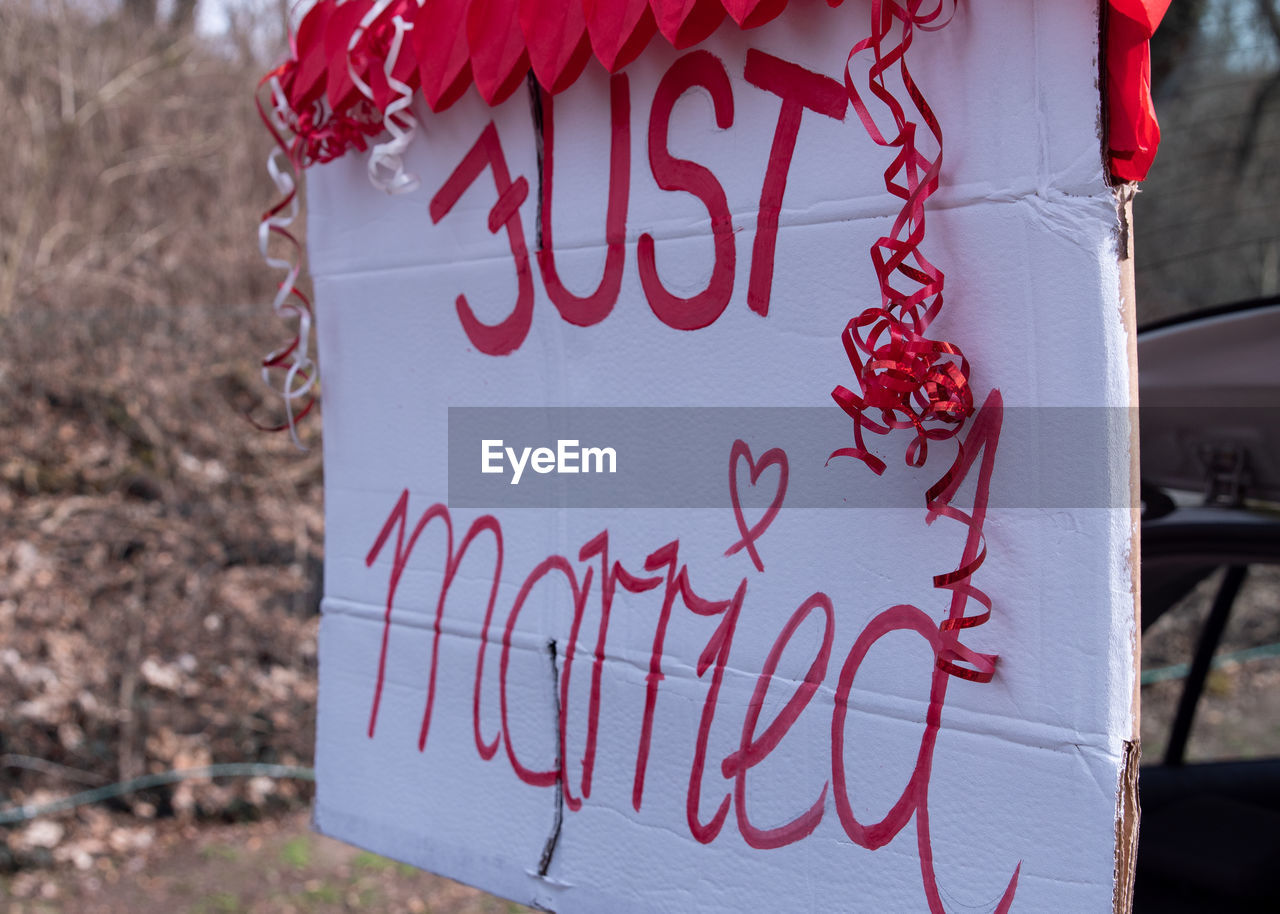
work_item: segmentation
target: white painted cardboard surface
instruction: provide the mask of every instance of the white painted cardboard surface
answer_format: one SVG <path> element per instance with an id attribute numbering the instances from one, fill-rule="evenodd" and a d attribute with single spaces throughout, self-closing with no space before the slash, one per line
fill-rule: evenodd
<path id="1" fill-rule="evenodd" d="M 448 406 L 798 406 L 832 408 L 831 387 L 854 382 L 838 337 L 848 319 L 879 299 L 867 250 L 898 208 L 881 183 L 891 153 L 871 143 L 852 111 L 843 123 L 805 113 L 784 199 L 770 312 L 764 319 L 745 305 L 755 213 L 780 102 L 741 79 L 749 46 L 837 78 L 870 17 L 865 0 L 835 9 L 797 4 L 768 26 L 742 33 L 727 24 L 702 46 L 724 61 L 736 102 L 733 127 L 717 129 L 707 94 L 695 89 L 680 98 L 670 124 L 672 153 L 709 166 L 726 191 L 738 250 L 733 300 L 720 318 L 702 331 L 674 331 L 648 308 L 636 269 L 636 238 L 654 234 L 660 277 L 683 296 L 704 287 L 713 257 L 708 216 L 694 196 L 659 190 L 648 167 L 647 128 L 655 86 L 679 54 L 657 39 L 629 69 L 632 145 L 627 257 L 620 299 L 607 319 L 587 329 L 565 323 L 547 298 L 534 263 L 536 299 L 529 337 L 508 357 L 482 355 L 468 343 L 453 306 L 463 292 L 484 321 L 507 315 L 517 286 L 506 235 L 484 224 L 497 195 L 487 171 L 438 225 L 427 214 L 430 199 L 492 119 L 512 174 L 531 183 L 520 217 L 532 252 L 537 234 L 538 159 L 527 91 L 490 110 L 473 91 L 443 116 L 421 110 L 422 134 L 406 159 L 423 189 L 394 199 L 372 189 L 359 155 L 308 172 L 309 256 L 317 292 L 324 399 L 327 539 L 320 659 L 316 825 L 323 832 L 525 903 L 561 912 L 928 911 L 917 816 L 876 851 L 854 843 L 841 825 L 830 789 L 833 696 L 847 652 L 875 615 L 908 602 L 941 621 L 949 601 L 930 580 L 957 565 L 964 529 L 944 520 L 926 527 L 922 492 L 948 467 L 955 443 L 943 443 L 925 470 L 902 467 L 906 436 L 869 440 L 891 467 L 882 479 L 850 460 L 831 463 L 849 484 L 920 491 L 919 509 L 783 510 L 758 543 L 768 571 L 757 573 L 744 553 L 722 554 L 738 535 L 727 509 L 497 511 L 505 549 L 481 687 L 478 729 L 486 742 L 499 734 L 501 635 L 521 584 L 539 561 L 558 553 L 584 575 L 579 547 L 608 528 L 610 558 L 641 574 L 647 554 L 675 538 L 697 593 L 727 600 L 745 578 L 747 590 L 709 736 L 698 816 L 704 821 L 730 796 L 725 826 L 709 845 L 692 837 L 686 808 L 698 728 L 711 675 L 694 669 L 717 624 L 675 604 L 667 634 L 641 810 L 631 800 L 659 593 L 616 595 L 602 676 L 601 721 L 592 795 L 563 816 L 545 874 L 538 875 L 558 814 L 558 786 L 531 786 L 518 779 L 502 744 L 488 761 L 477 752 L 473 706 L 476 657 L 495 557 L 491 537 L 480 536 L 453 581 L 443 615 L 430 737 L 419 751 L 445 545 L 439 520 L 424 531 L 396 591 L 377 729 L 369 735 L 395 534 L 370 567 L 365 558 L 405 489 L 410 525 L 447 494 Z M 1104 183 L 1098 130 L 1097 11 L 1085 2 L 972 0 L 942 32 L 918 35 L 911 66 L 942 123 L 946 147 L 943 189 L 931 200 L 924 251 L 947 273 L 947 303 L 929 335 L 958 343 L 972 362 L 979 399 L 998 387 L 1007 406 L 1128 406 L 1114 199 Z M 992 911 L 1018 869 L 1013 911 L 1109 911 L 1112 905 L 1118 775 L 1131 725 L 1134 637 L 1127 507 L 991 508 L 985 529 L 988 558 L 973 581 L 996 600 L 992 620 L 963 638 L 968 646 L 1001 655 L 993 682 L 950 681 L 929 778 L 927 831 L 939 895 L 947 911 Z M 754 849 L 744 841 L 722 760 L 738 749 L 744 715 L 769 650 L 792 612 L 815 590 L 830 595 L 835 617 L 832 656 L 821 687 L 779 745 L 747 778 L 749 819 L 762 829 L 785 823 L 825 796 L 814 833 L 783 848 Z M 844 741 L 850 804 L 864 824 L 883 818 L 908 782 L 924 728 L 934 656 L 923 637 L 896 631 L 875 644 L 857 675 Z M 608 80 L 596 65 L 556 101 L 555 234 L 559 275 L 582 295 L 600 280 L 608 174 Z M 511 741 L 528 768 L 555 767 L 558 711 L 548 641 L 557 641 L 560 673 L 574 612 L 558 579 L 534 588 L 514 627 L 506 686 Z M 590 663 L 600 618 L 597 579 L 588 600 L 568 695 L 566 758 L 575 796 L 580 789 Z M 811 664 L 823 630 L 817 615 L 801 625 L 779 664 L 758 728 L 771 721 Z M 1128 434 L 1116 434 L 1112 448 L 1080 455 L 1083 471 L 1129 492 Z M 754 454 L 783 446 L 791 462 L 824 459 L 841 441 L 748 441 Z M 999 493 L 1002 467 L 1038 456 L 1003 440 L 991 484 Z M 482 510 L 452 511 L 454 549 Z"/>

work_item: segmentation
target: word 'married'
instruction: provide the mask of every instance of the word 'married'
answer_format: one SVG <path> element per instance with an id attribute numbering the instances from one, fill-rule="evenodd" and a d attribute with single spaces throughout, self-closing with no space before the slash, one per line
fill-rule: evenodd
<path id="1" fill-rule="evenodd" d="M 526 574 L 505 616 L 495 615 L 504 571 L 504 533 L 499 519 L 489 513 L 472 520 L 459 542 L 448 507 L 434 503 L 411 525 L 407 489 L 397 500 L 365 558 L 371 569 L 393 539 L 380 655 L 368 723 L 368 737 L 376 735 L 397 589 L 423 531 L 437 520 L 446 530 L 425 703 L 417 744 L 425 750 L 432 721 L 443 614 L 449 592 L 470 547 L 482 536 L 494 543 L 491 585 L 477 644 L 472 693 L 473 740 L 480 761 L 493 762 L 501 753 L 521 782 L 535 788 L 558 788 L 570 812 L 590 799 L 596 766 L 628 765 L 634 810 L 642 809 L 664 672 L 666 636 L 674 613 L 690 612 L 713 626 L 695 667 L 696 676 L 709 682 L 696 731 L 689 733 L 692 760 L 684 799 L 689 833 L 701 843 L 715 842 L 733 813 L 736 828 L 749 846 L 766 850 L 793 844 L 812 834 L 826 815 L 830 794 L 841 829 L 853 843 L 872 851 L 887 845 L 914 817 L 924 889 L 932 911 L 942 911 L 929 832 L 928 795 L 935 746 L 949 684 L 954 676 L 979 683 L 991 680 L 996 659 L 965 646 L 960 637 L 990 616 L 990 599 L 970 581 L 986 555 L 983 530 L 1002 417 L 1000 394 L 994 390 L 976 415 L 951 466 L 927 494 L 925 522 L 943 518 L 965 526 L 964 550 L 953 570 L 934 574 L 935 587 L 950 594 L 948 613 L 940 620 L 910 603 L 892 606 L 873 617 L 842 654 L 837 650 L 837 607 L 822 589 L 803 597 L 777 636 L 758 675 L 736 748 L 723 758 L 710 758 L 710 734 L 737 632 L 750 602 L 750 578 L 743 577 L 731 594 L 713 595 L 696 592 L 677 537 L 628 562 L 610 554 L 610 530 L 602 530 L 580 546 L 575 556 L 550 554 Z M 880 821 L 865 823 L 855 814 L 845 756 L 845 730 L 854 683 L 869 651 L 891 632 L 913 633 L 929 645 L 934 658 L 924 730 L 914 767 L 899 797 Z M 508 671 L 521 613 L 535 588 L 555 578 L 567 586 L 570 611 L 563 666 L 558 675 L 560 745 L 568 745 L 570 683 L 575 674 L 590 680 L 581 774 L 575 783 L 563 751 L 557 764 L 539 768 L 515 742 L 508 699 Z M 604 707 L 602 688 L 613 604 L 619 588 L 632 595 L 651 593 L 656 607 L 643 711 L 635 721 L 639 743 L 633 759 L 599 752 L 599 727 L 602 713 L 617 721 L 620 710 Z M 824 746 L 805 746 L 807 756 L 825 750 L 830 760 L 830 776 L 808 805 L 783 824 L 765 829 L 752 821 L 745 786 L 750 773 L 783 743 L 801 715 L 830 714 L 830 742 Z M 741 561 L 738 551 L 746 552 L 757 573 L 765 572 L 760 547 L 785 498 L 787 457 L 781 448 L 766 449 L 757 459 L 744 441 L 734 443 L 729 462 L 730 486 L 735 493 L 734 519 L 742 538 L 725 552 L 728 561 Z M 766 719 L 766 698 L 783 655 L 801 625 L 812 618 L 822 624 L 822 636 L 804 676 L 785 705 Z M 770 464 L 782 469 L 777 497 L 757 523 L 748 524 L 736 499 L 741 463 L 753 483 Z M 497 733 L 482 733 L 483 678 L 492 627 L 501 627 L 498 681 L 500 724 Z M 701 814 L 705 774 L 709 768 L 729 781 L 709 818 Z M 600 612 L 589 657 L 578 657 L 588 607 L 593 602 Z M 965 511 L 951 502 L 970 478 L 975 483 L 972 509 Z M 1019 879 L 1016 869 L 995 911 L 1008 911 Z M 830 706 L 814 700 L 834 669 L 838 664 Z M 769 785 L 756 776 L 751 796 L 768 795 Z M 982 607 L 982 613 L 967 614 L 971 600 Z M 649 785 L 649 789 L 668 790 L 671 784 Z"/>

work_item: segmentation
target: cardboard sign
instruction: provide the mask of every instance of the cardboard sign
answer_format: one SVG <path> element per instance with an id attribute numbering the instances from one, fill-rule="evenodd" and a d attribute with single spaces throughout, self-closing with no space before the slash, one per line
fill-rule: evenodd
<path id="1" fill-rule="evenodd" d="M 557 96 L 521 89 L 492 109 L 472 90 L 440 115 L 419 107 L 420 134 L 403 159 L 420 189 L 394 197 L 373 190 L 358 155 L 310 170 L 308 235 L 325 393 L 326 573 L 320 653 L 316 826 L 326 833 L 539 908 L 563 912 L 1111 910 L 1127 892 L 1135 669 L 1129 334 L 1120 215 L 1104 176 L 1099 124 L 1097 8 L 1051 0 L 966 3 L 944 29 L 916 32 L 910 70 L 944 136 L 945 160 L 919 248 L 946 276 L 946 300 L 928 334 L 964 350 L 973 409 L 960 431 L 913 452 L 912 429 L 854 439 L 854 422 L 832 390 L 858 391 L 846 326 L 882 296 L 870 249 L 893 232 L 904 203 L 884 186 L 898 148 L 876 145 L 844 82 L 867 79 L 849 49 L 869 31 L 870 3 L 850 0 L 838 8 L 796 4 L 758 30 L 724 26 L 691 50 L 656 41 L 616 76 L 595 65 Z M 873 123 L 892 115 L 864 90 Z M 933 157 L 937 143 L 920 127 L 919 146 Z"/>

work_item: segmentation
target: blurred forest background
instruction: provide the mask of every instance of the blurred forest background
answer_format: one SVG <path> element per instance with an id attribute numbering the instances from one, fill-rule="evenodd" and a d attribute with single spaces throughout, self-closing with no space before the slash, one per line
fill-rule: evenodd
<path id="1" fill-rule="evenodd" d="M 286 436 L 257 432 L 245 414 L 267 417 L 272 407 L 252 359 L 286 341 L 268 306 L 277 277 L 257 256 L 254 226 L 275 192 L 264 168 L 270 141 L 251 102 L 256 82 L 285 43 L 286 8 L 269 0 L 185 0 L 0 0 L 0 637 L 0 803 L 38 803 L 90 786 L 158 771 L 232 761 L 310 764 L 322 530 L 320 449 L 299 454 Z M 1135 219 L 1140 321 L 1280 292 L 1280 167 L 1280 0 L 1175 0 L 1153 46 L 1153 78 L 1164 139 L 1154 170 L 1137 198 Z M 310 795 L 307 783 L 258 777 L 162 787 L 0 831 L 0 905 L 10 910 L 90 910 L 104 883 L 144 879 L 136 861 L 172 827 L 180 845 L 200 827 L 291 813 L 294 826 Z M 147 895 L 123 896 L 115 910 L 428 910 L 490 910 L 488 901 L 409 881 L 416 892 L 369 902 L 360 879 L 385 892 L 384 861 L 314 857 L 313 844 L 265 836 L 270 855 L 301 886 L 290 901 L 256 901 L 220 885 L 199 887 L 183 907 L 155 907 Z M 218 838 L 185 863 L 215 873 L 246 846 L 242 838 Z M 79 872 L 77 889 L 38 874 Z M 346 873 L 339 892 L 315 873 Z M 305 441 L 317 444 L 320 422 L 304 426 Z"/>
<path id="2" fill-rule="evenodd" d="M 1157 160 L 1135 201 L 1137 300 L 1140 324 L 1222 304 L 1280 293 L 1280 222 L 1275 217 L 1280 194 L 1280 20 L 1278 0 L 1174 0 L 1152 43 L 1152 75 L 1156 109 L 1163 135 Z"/>
<path id="3" fill-rule="evenodd" d="M 256 431 L 245 412 L 271 421 L 254 359 L 288 340 L 268 305 L 279 277 L 257 255 L 255 225 L 276 192 L 264 168 L 271 142 L 253 106 L 254 86 L 285 44 L 283 7 L 220 5 L 213 30 L 196 30 L 196 0 L 0 0 L 0 423 L 0 799 L 33 804 L 80 789 L 160 770 L 235 761 L 309 764 L 313 737 L 315 648 L 322 526 L 320 448 L 301 454 L 285 436 Z M 95 864 L 151 843 L 154 821 L 242 818 L 305 804 L 309 784 L 261 778 L 195 782 L 133 794 L 118 803 L 6 830 L 0 841 L 0 871 L 55 865 L 95 872 Z M 319 421 L 302 433 L 318 444 Z"/>

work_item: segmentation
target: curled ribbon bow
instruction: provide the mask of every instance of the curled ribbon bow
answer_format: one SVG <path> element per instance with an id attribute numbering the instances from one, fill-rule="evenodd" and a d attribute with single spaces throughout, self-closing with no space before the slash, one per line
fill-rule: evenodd
<path id="1" fill-rule="evenodd" d="M 839 449 L 831 455 L 858 458 L 879 475 L 886 464 L 866 448 L 863 430 L 884 436 L 894 429 L 913 428 L 916 433 L 906 452 L 906 462 L 915 468 L 925 465 L 930 441 L 954 437 L 974 410 L 968 362 L 956 344 L 928 339 L 925 332 L 942 307 L 945 275 L 919 251 L 925 234 L 925 202 L 938 189 L 942 160 L 942 133 L 936 118 L 910 74 L 906 58 L 916 28 L 930 32 L 945 27 L 955 9 L 942 0 L 926 12 L 922 0 L 872 0 L 872 34 L 853 47 L 846 63 L 845 84 L 849 99 L 873 142 L 899 151 L 884 175 L 887 190 L 904 201 L 888 235 L 879 238 L 870 249 L 882 302 L 848 321 L 842 339 L 861 394 L 839 385 L 832 392 L 833 399 L 854 421 L 854 447 Z M 893 122 L 893 131 L 881 131 L 857 87 L 849 68 L 869 52 L 871 59 L 867 80 L 870 93 L 883 104 Z M 919 124 L 911 120 L 889 84 L 894 77 L 902 84 L 938 152 L 931 157 L 919 147 Z"/>

